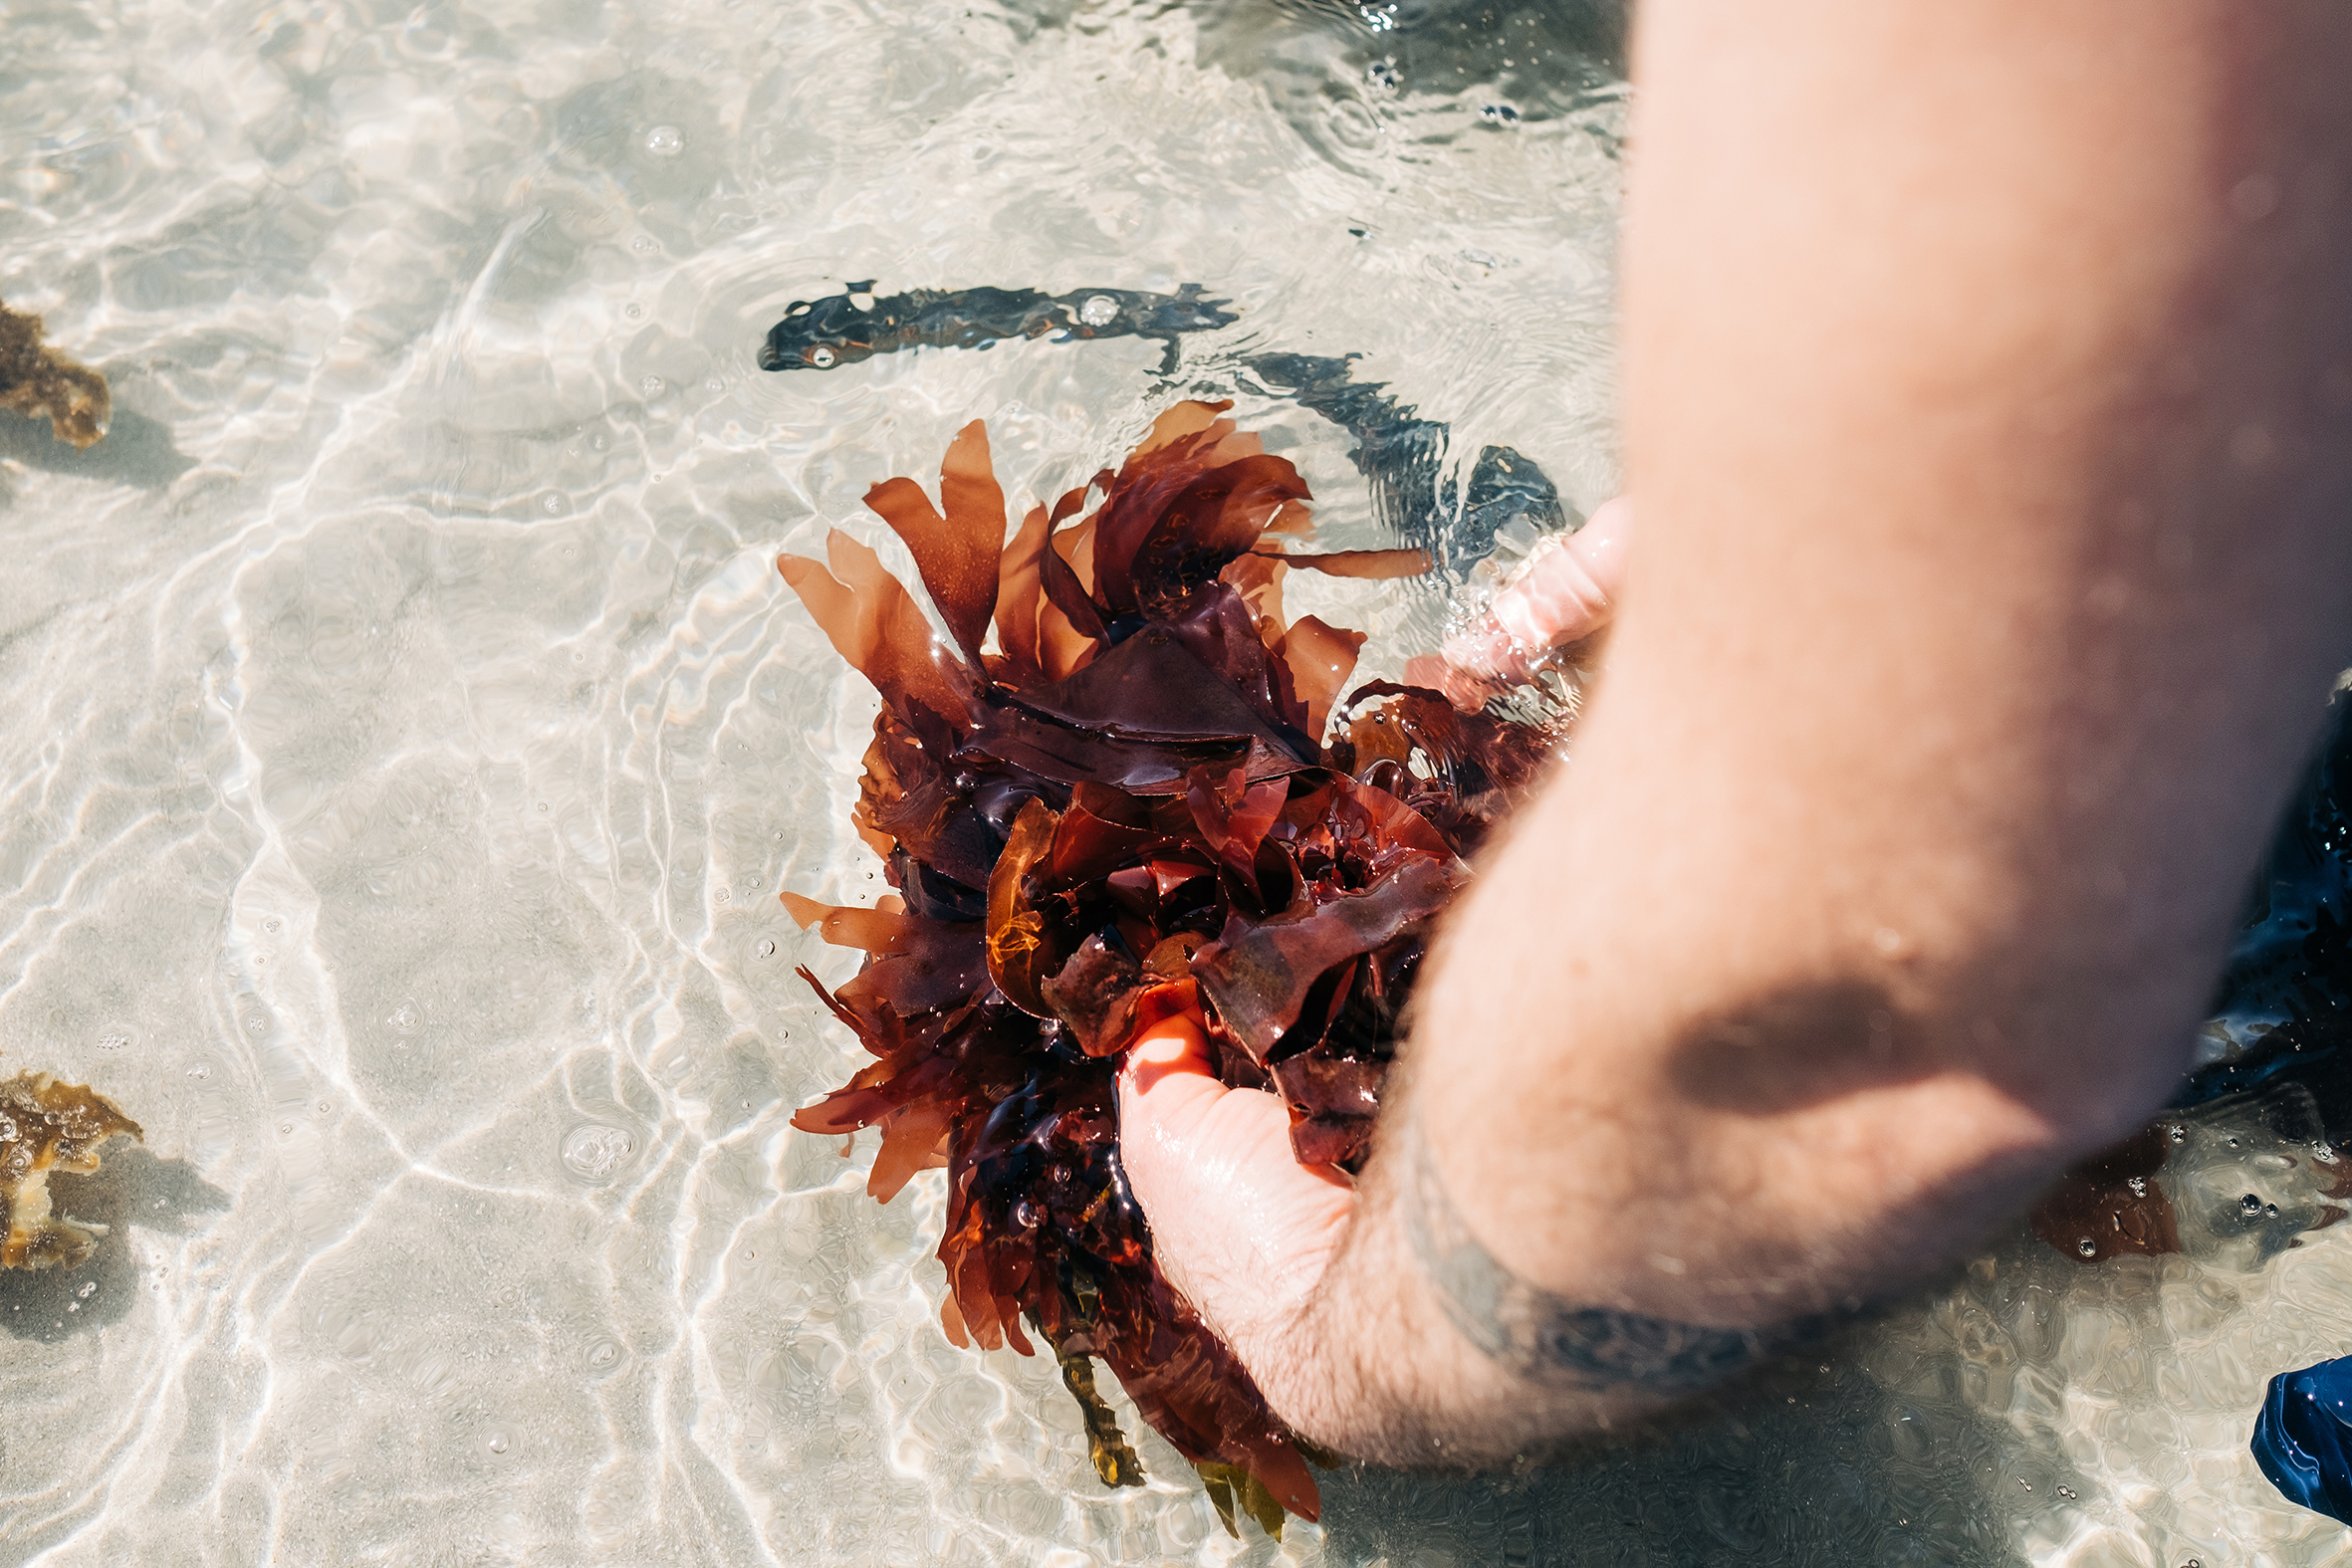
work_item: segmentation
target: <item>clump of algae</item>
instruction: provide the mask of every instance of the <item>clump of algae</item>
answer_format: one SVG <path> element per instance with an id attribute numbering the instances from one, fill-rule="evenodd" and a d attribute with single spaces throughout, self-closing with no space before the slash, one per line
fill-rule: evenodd
<path id="1" fill-rule="evenodd" d="M 75 1267 L 88 1258 L 105 1228 L 53 1213 L 47 1182 L 52 1170 L 84 1175 L 101 1169 L 100 1147 L 118 1133 L 140 1140 L 143 1131 L 105 1096 L 85 1085 L 66 1084 L 47 1072 L 28 1072 L 0 1081 L 0 1208 L 6 1212 L 5 1237 L 0 1237 L 0 1267 L 38 1269 L 51 1266 Z"/>
<path id="2" fill-rule="evenodd" d="M 44 345 L 42 318 L 12 311 L 0 304 L 0 407 L 31 417 L 48 417 L 56 438 L 84 449 L 101 439 L 111 414 L 111 395 L 104 376 Z"/>

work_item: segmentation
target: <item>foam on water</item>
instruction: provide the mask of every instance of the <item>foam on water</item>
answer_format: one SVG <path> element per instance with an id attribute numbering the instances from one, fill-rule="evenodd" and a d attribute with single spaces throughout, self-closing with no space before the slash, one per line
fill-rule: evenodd
<path id="1" fill-rule="evenodd" d="M 1104 1492 L 1052 1365 L 954 1350 L 936 1328 L 938 1178 L 877 1209 L 854 1160 L 785 1121 L 858 1057 L 791 973 L 849 968 L 782 916 L 780 887 L 851 903 L 882 886 L 845 818 L 873 706 L 777 581 L 771 560 L 837 522 L 875 538 L 856 498 L 888 474 L 930 475 L 953 429 L 984 414 L 1013 498 L 1051 494 L 1117 454 L 1170 395 L 1233 388 L 1222 353 L 1348 353 L 1459 438 L 1516 445 L 1587 508 L 1611 489 L 1609 295 L 1624 106 L 1607 79 L 1605 7 L 1483 20 L 1482 7 L 1057 4 L 294 5 L 15 5 L 0 66 L 0 293 L 114 381 L 114 432 L 86 454 L 1 422 L 0 1042 L 10 1062 L 94 1081 L 150 1130 L 57 1199 L 114 1230 L 82 1272 L 0 1279 L 0 1545 L 9 1561 L 225 1563 L 1965 1562 L 2323 1562 L 2352 1538 L 2271 1496 L 2242 1448 L 2265 1375 L 2340 1351 L 2352 1270 L 2333 1230 L 2284 1255 L 2228 1220 L 2260 1126 L 2199 1120 L 2215 1197 L 2196 1257 L 2085 1268 L 2016 1240 L 1947 1291 L 1719 1416 L 1558 1468 L 1472 1480 L 1336 1473 L 1322 1527 L 1230 1543 L 1173 1452 L 1144 1433 L 1149 1488 Z M 761 375 L 753 354 L 780 308 L 853 278 L 899 287 L 1210 288 L 1244 317 L 1163 380 L 1156 343 L 903 353 L 822 375 Z M 1378 543 L 1342 434 L 1243 389 L 1320 494 L 1336 543 Z M 1390 669 L 1435 629 L 1430 598 L 1327 585 Z"/>

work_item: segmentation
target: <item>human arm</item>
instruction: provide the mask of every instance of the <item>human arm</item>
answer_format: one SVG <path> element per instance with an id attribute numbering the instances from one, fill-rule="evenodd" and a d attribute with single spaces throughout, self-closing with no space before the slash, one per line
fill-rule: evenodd
<path id="1" fill-rule="evenodd" d="M 1126 1097 L 1128 1169 L 1167 1267 L 1301 1432 L 1370 1458 L 1487 1457 L 1653 1409 L 1829 1315 L 1913 1284 L 2018 1209 L 2065 1163 L 2136 1126 L 2179 1078 L 2248 874 L 2308 746 L 2352 616 L 2352 14 L 2326 4 L 1922 5 L 1826 0 L 1763 10 L 1710 0 L 1649 0 L 1641 12 L 1624 305 L 1629 489 L 1642 498 L 1638 560 L 1572 761 L 1487 860 L 1434 958 L 1372 1164 L 1321 1232 L 1254 1252 L 1217 1214 L 1281 1212 L 1280 1171 L 1235 1155 L 1215 1098 Z M 1480 1313 L 1491 1331 L 1547 1322 L 1572 1341 L 1527 1355 L 1478 1349 Z M 1459 1299 L 1485 1258 L 1506 1299 Z"/>

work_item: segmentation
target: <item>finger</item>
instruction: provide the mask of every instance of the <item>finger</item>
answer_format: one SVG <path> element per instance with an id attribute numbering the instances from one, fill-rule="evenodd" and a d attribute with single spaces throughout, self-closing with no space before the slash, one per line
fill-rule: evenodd
<path id="1" fill-rule="evenodd" d="M 1503 688 L 1494 682 L 1476 675 L 1444 655 L 1419 655 L 1407 661 L 1403 677 L 1406 684 L 1434 690 L 1442 694 L 1457 710 L 1475 712 Z"/>
<path id="2" fill-rule="evenodd" d="M 1595 556 L 1575 548 L 1577 537 L 1537 559 L 1525 573 L 1494 600 L 1492 619 L 1520 646 L 1541 648 L 1576 640 L 1606 624 L 1614 609 L 1608 587 L 1596 579 L 1590 567 L 1595 559 L 1612 564 L 1617 558 L 1605 552 Z"/>
<path id="3" fill-rule="evenodd" d="M 1193 1015 L 1181 1013 L 1152 1024 L 1140 1032 L 1131 1046 L 1123 1070 L 1123 1076 L 1139 1093 L 1148 1094 L 1171 1073 L 1190 1073 L 1214 1080 L 1214 1065 L 1203 1028 Z"/>
<path id="4" fill-rule="evenodd" d="M 1625 556 L 1634 528 L 1634 501 L 1630 495 L 1619 495 L 1600 505 L 1569 541 L 1595 582 L 1612 601 L 1620 596 L 1625 580 Z"/>
<path id="5" fill-rule="evenodd" d="M 1526 679 L 1530 655 L 1594 634 L 1613 618 L 1624 584 L 1626 552 L 1632 526 L 1632 499 L 1620 495 L 1601 506 L 1571 537 L 1533 560 L 1497 596 L 1481 621 L 1447 639 L 1442 650 L 1449 661 L 1474 675 L 1505 681 Z"/>
<path id="6" fill-rule="evenodd" d="M 1159 1203 L 1200 1197 L 1208 1189 L 1229 1187 L 1250 1190 L 1245 1207 L 1264 1198 L 1291 1202 L 1307 1192 L 1352 1193 L 1353 1179 L 1336 1167 L 1297 1163 L 1290 1136 L 1291 1114 L 1278 1094 L 1229 1086 L 1218 1080 L 1204 1030 L 1192 1017 L 1179 1016 L 1154 1024 L 1136 1037 L 1119 1080 L 1122 1163 L 1149 1216 Z"/>
<path id="7" fill-rule="evenodd" d="M 1216 1080 L 1216 1060 L 1209 1055 L 1209 1037 L 1189 1014 L 1161 1019 L 1137 1036 L 1119 1073 L 1119 1143 L 1130 1178 L 1136 1178 L 1139 1160 L 1148 1188 L 1162 1169 L 1178 1169 L 1201 1159 L 1205 1146 L 1223 1150 L 1236 1123 L 1246 1127 L 1250 1111 L 1279 1120 L 1286 1146 L 1289 1141 L 1289 1115 L 1272 1095 L 1256 1095 L 1267 1107 L 1220 1104 L 1234 1090 Z"/>
<path id="8" fill-rule="evenodd" d="M 1334 1167 L 1301 1167 L 1294 1158 L 1288 1109 L 1278 1095 L 1219 1082 L 1207 1038 L 1195 1018 L 1180 1015 L 1149 1025 L 1132 1045 L 1119 1077 L 1120 1153 L 1126 1177 L 1152 1231 L 1154 1257 L 1168 1278 L 1246 1358 L 1261 1332 L 1292 1319 L 1318 1277 L 1353 1206 L 1352 1180 Z"/>
<path id="9" fill-rule="evenodd" d="M 1468 628 L 1449 635 L 1442 645 L 1442 657 L 1471 676 L 1485 679 L 1506 678 L 1521 658 L 1511 634 L 1489 613 Z"/>

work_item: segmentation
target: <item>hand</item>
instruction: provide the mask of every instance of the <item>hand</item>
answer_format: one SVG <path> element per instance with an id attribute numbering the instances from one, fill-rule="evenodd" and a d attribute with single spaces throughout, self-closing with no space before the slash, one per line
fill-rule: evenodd
<path id="1" fill-rule="evenodd" d="M 1605 503 L 1573 534 L 1529 562 L 1495 598 L 1486 616 L 1476 625 L 1447 638 L 1440 655 L 1410 660 L 1406 680 L 1437 689 L 1458 707 L 1473 710 L 1502 688 L 1528 679 L 1535 661 L 1548 651 L 1599 632 L 1613 618 L 1624 581 L 1624 556 L 1632 518 L 1631 498 L 1620 496 Z"/>
<path id="2" fill-rule="evenodd" d="M 1216 1079 L 1198 1013 L 1170 1018 L 1145 1030 L 1131 1048 L 1120 1078 L 1121 1156 L 1131 1189 L 1151 1227 L 1154 1254 L 1162 1270 L 1247 1366 L 1279 1413 L 1288 1419 L 1282 1377 L 1300 1349 L 1286 1337 L 1300 1322 L 1355 1210 L 1355 1184 L 1335 1166 L 1299 1166 L 1292 1151 L 1289 1110 L 1272 1092 L 1226 1087 Z"/>

